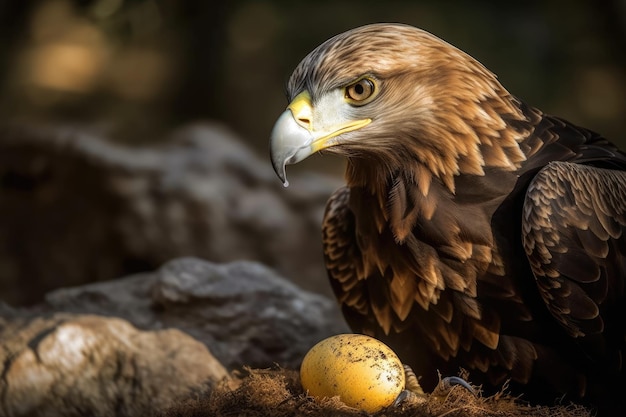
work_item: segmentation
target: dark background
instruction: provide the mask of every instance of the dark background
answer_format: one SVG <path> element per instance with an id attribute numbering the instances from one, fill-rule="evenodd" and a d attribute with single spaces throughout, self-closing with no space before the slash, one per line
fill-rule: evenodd
<path id="1" fill-rule="evenodd" d="M 426 29 L 477 58 L 497 75 L 510 92 L 547 112 L 556 114 L 598 131 L 617 142 L 625 143 L 626 85 L 626 0 L 505 2 L 499 1 L 319 1 L 313 2 L 283 1 L 129 0 L 0 0 L 0 118 L 30 123 L 69 122 L 105 132 L 109 138 L 135 144 L 158 141 L 174 128 L 198 120 L 219 120 L 235 130 L 261 154 L 266 153 L 268 136 L 274 121 L 286 104 L 282 91 L 287 77 L 302 57 L 321 42 L 339 32 L 361 24 L 384 21 L 404 22 Z"/>

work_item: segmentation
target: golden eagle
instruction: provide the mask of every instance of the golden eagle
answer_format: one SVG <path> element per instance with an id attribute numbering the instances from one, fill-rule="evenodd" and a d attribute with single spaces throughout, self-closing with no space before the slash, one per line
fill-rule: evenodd
<path id="1" fill-rule="evenodd" d="M 594 404 L 603 414 L 625 415 L 626 291 L 626 155 L 599 134 L 538 110 L 510 94 L 490 71 L 474 58 L 427 32 L 404 24 L 371 24 L 342 33 L 321 44 L 300 62 L 286 85 L 289 104 L 272 131 L 270 148 L 273 167 L 286 185 L 285 167 L 322 150 L 347 158 L 346 185 L 330 196 L 322 226 L 324 257 L 330 280 L 347 322 L 355 332 L 370 334 L 389 344 L 419 376 L 426 389 L 433 388 L 439 373 L 456 374 L 462 367 L 470 372 L 470 380 L 495 390 L 511 380 L 510 390 L 534 402 L 554 402 L 560 395 Z"/>

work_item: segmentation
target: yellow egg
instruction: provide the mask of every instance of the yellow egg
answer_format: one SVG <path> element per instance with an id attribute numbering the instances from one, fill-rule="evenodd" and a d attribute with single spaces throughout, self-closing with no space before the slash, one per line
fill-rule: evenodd
<path id="1" fill-rule="evenodd" d="M 375 412 L 390 405 L 405 387 L 405 377 L 403 365 L 395 353 L 386 345 L 374 338 L 358 334 L 340 334 L 324 339 L 313 347 L 304 357 L 300 371 L 302 386 L 313 397 L 328 397 L 339 396 L 342 402 L 349 406 L 371 412 Z"/>

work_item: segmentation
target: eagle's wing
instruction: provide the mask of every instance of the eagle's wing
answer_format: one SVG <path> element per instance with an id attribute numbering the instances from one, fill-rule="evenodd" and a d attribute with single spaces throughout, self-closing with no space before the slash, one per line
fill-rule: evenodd
<path id="1" fill-rule="evenodd" d="M 354 216 L 350 209 L 348 204 L 350 192 L 348 187 L 341 187 L 328 200 L 322 226 L 324 258 L 332 287 L 346 319 L 353 329 L 363 325 L 363 318 L 368 315 L 369 305 L 366 296 L 362 257 L 358 246 L 354 243 L 355 229 L 355 223 Z M 360 329 L 365 333 L 368 329 Z"/>
<path id="2" fill-rule="evenodd" d="M 571 336 L 579 339 L 581 345 L 591 357 L 608 362 L 619 361 L 625 344 L 626 328 L 626 308 L 623 304 L 626 281 L 626 172 L 564 162 L 552 162 L 540 171 L 530 184 L 524 203 L 522 223 L 522 238 L 540 293 L 549 311 Z M 607 352 L 604 346 L 618 346 L 617 351 Z"/>

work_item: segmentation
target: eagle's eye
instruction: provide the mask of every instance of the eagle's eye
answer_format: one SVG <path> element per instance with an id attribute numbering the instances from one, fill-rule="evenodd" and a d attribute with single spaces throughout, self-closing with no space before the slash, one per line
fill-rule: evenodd
<path id="1" fill-rule="evenodd" d="M 348 85 L 345 89 L 345 96 L 351 104 L 358 105 L 362 105 L 367 103 L 375 96 L 376 90 L 376 86 L 375 81 L 370 78 L 361 78 L 352 84 Z"/>

